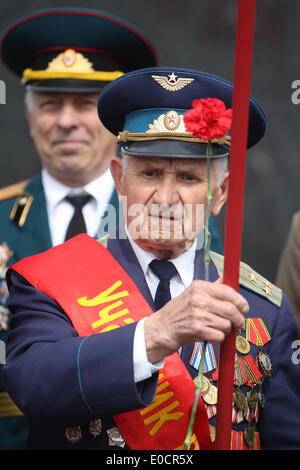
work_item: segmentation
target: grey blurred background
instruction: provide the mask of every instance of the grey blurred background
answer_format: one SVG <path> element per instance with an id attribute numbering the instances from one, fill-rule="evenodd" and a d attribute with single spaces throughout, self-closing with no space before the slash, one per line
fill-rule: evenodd
<path id="1" fill-rule="evenodd" d="M 252 94 L 265 108 L 268 119 L 268 128 L 266 136 L 256 147 L 248 152 L 244 218 L 244 229 L 242 259 L 272 281 L 275 276 L 280 253 L 287 235 L 292 214 L 300 207 L 300 157 L 298 149 L 300 141 L 299 129 L 300 105 L 294 105 L 291 100 L 292 90 L 291 85 L 294 80 L 300 79 L 299 43 L 300 3 L 296 0 L 258 0 L 252 85 Z M 57 1 L 33 0 L 22 3 L 18 0 L 3 0 L 0 5 L 0 27 L 1 31 L 14 22 L 18 17 L 38 9 L 59 6 L 80 6 L 105 10 L 138 25 L 153 41 L 157 48 L 161 65 L 193 68 L 213 73 L 232 80 L 233 73 L 235 27 L 237 0 L 105 0 Z M 39 161 L 29 136 L 23 110 L 23 90 L 17 79 L 0 64 L 0 79 L 6 83 L 6 104 L 0 104 L 0 129 L 1 149 L 0 186 L 11 184 L 34 174 L 39 168 Z M 220 231 L 224 231 L 224 214 L 220 220 Z"/>

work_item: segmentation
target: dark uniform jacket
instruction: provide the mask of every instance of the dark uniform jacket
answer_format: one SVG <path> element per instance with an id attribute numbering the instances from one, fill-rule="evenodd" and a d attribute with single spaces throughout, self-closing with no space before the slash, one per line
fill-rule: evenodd
<path id="1" fill-rule="evenodd" d="M 133 341 L 136 322 L 103 334 L 96 334 L 86 337 L 79 337 L 65 313 L 56 302 L 32 286 L 20 274 L 10 270 L 10 305 L 13 316 L 5 372 L 7 388 L 14 400 L 31 421 L 30 449 L 121 449 L 122 439 L 110 441 L 111 434 L 116 432 L 113 415 L 148 405 L 153 398 L 157 381 L 157 374 L 135 385 L 133 373 Z M 273 375 L 264 379 L 260 388 L 264 396 L 265 405 L 260 410 L 257 425 L 263 449 L 300 449 L 300 379 L 299 356 L 294 348 L 298 335 L 295 319 L 287 300 L 280 290 L 246 266 L 241 265 L 240 292 L 247 300 L 250 306 L 248 317 L 263 319 L 271 339 L 262 347 L 272 360 Z M 108 249 L 132 278 L 149 304 L 154 309 L 153 301 L 141 268 L 128 240 L 109 240 Z M 194 345 L 186 345 L 182 348 L 181 357 L 191 376 L 195 377 L 197 370 L 189 364 Z M 210 280 L 216 280 L 222 270 L 222 256 L 213 254 L 210 266 Z M 204 279 L 203 254 L 201 250 L 197 252 L 194 273 L 196 279 Z M 244 419 L 232 428 L 241 432 L 256 420 L 250 418 L 250 423 Z M 250 354 L 255 360 L 261 348 L 251 344 Z M 71 428 L 75 429 L 75 444 L 66 430 Z M 240 387 L 244 394 L 252 390 L 253 385 Z M 99 433 L 93 434 L 90 427 L 98 423 Z M 57 266 L 57 269 L 67 269 L 66 266 Z M 218 347 L 215 352 L 218 357 Z"/>

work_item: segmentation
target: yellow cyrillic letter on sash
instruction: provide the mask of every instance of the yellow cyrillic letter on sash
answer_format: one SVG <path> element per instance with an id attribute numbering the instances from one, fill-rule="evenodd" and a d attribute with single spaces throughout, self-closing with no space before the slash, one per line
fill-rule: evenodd
<path id="1" fill-rule="evenodd" d="M 109 315 L 109 312 L 114 309 L 123 305 L 123 301 L 119 301 L 107 306 L 107 307 L 101 310 L 100 310 L 99 314 L 100 320 L 97 321 L 92 323 L 92 328 L 95 329 L 105 324 L 115 320 L 129 313 L 129 311 L 127 308 L 123 309 L 116 313 Z"/>
<path id="2" fill-rule="evenodd" d="M 167 414 L 174 409 L 179 406 L 179 401 L 174 401 L 173 403 L 155 413 L 149 417 L 144 420 L 144 424 L 147 425 L 155 421 L 158 421 L 151 429 L 149 432 L 150 435 L 155 435 L 165 422 L 172 420 L 178 420 L 183 416 L 183 412 L 176 412 L 171 414 Z M 174 394 L 174 392 L 168 392 L 160 394 L 159 393 L 170 385 L 167 381 L 160 384 L 157 388 L 156 394 L 154 400 L 152 404 L 140 411 L 140 413 L 142 416 L 157 408 L 165 402 L 169 400 Z"/>
<path id="3" fill-rule="evenodd" d="M 77 302 L 82 306 L 91 307 L 110 302 L 129 295 L 129 292 L 125 290 L 115 294 L 111 295 L 110 294 L 115 290 L 122 285 L 122 281 L 118 280 L 120 281 L 115 282 L 112 286 L 95 297 L 91 299 L 84 297 L 77 299 Z"/>
<path id="4" fill-rule="evenodd" d="M 176 412 L 171 414 L 167 414 L 171 411 L 179 406 L 179 402 L 178 401 L 174 401 L 174 402 L 165 408 L 164 408 L 151 416 L 144 421 L 144 424 L 147 425 L 155 421 L 159 421 L 150 429 L 149 433 L 151 436 L 155 435 L 158 431 L 165 423 L 166 422 L 172 420 L 178 420 L 182 417 L 184 413 L 182 412 Z"/>

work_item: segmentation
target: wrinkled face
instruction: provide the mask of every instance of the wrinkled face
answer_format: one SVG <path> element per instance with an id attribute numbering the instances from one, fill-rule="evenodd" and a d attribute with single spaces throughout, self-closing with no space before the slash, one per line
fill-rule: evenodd
<path id="1" fill-rule="evenodd" d="M 70 180 L 75 182 L 79 179 L 88 182 L 100 175 L 107 169 L 111 158 L 115 153 L 115 137 L 101 124 L 97 115 L 96 106 L 98 94 L 76 93 L 31 93 L 30 102 L 26 104 L 26 111 L 29 123 L 31 135 L 41 159 L 42 164 L 52 176 L 61 181 Z"/>
<path id="2" fill-rule="evenodd" d="M 162 246 L 167 249 L 177 244 L 187 243 L 191 244 L 198 232 L 203 229 L 207 204 L 207 191 L 208 185 L 206 160 L 127 157 L 125 167 L 120 159 L 114 158 L 111 164 L 111 168 L 119 194 L 122 200 L 128 229 L 131 236 L 142 248 L 150 251 L 154 247 Z M 211 213 L 216 216 L 227 198 L 227 172 L 223 184 L 217 187 L 215 173 L 212 169 L 211 175 L 212 183 L 212 192 Z"/>

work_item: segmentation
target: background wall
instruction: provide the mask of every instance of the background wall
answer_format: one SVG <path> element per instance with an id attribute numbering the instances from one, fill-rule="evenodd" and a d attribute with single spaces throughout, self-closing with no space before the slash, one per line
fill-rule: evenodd
<path id="1" fill-rule="evenodd" d="M 299 187 L 300 166 L 298 149 L 300 141 L 299 125 L 300 107 L 291 103 L 292 81 L 300 78 L 298 47 L 299 39 L 300 3 L 296 0 L 259 0 L 257 8 L 255 50 L 252 83 L 252 94 L 265 108 L 269 123 L 268 131 L 262 142 L 248 153 L 246 195 L 244 218 L 243 259 L 268 278 L 274 279 L 279 255 L 286 237 L 293 212 L 300 208 Z M 106 10 L 137 25 L 152 39 L 158 50 L 160 63 L 164 65 L 193 68 L 213 73 L 231 80 L 233 67 L 235 18 L 237 2 L 233 0 L 175 0 L 168 2 L 161 0 L 85 0 L 59 1 L 33 0 L 22 3 L 18 0 L 3 0 L 0 5 L 0 30 L 4 29 L 21 16 L 37 9 L 59 6 L 81 6 Z M 0 105 L 0 135 L 1 149 L 0 186 L 11 184 L 34 174 L 39 168 L 39 161 L 29 136 L 23 110 L 23 91 L 17 79 L 0 64 L 0 79 L 6 82 L 6 104 Z M 224 215 L 220 221 L 220 227 L 223 231 Z"/>

